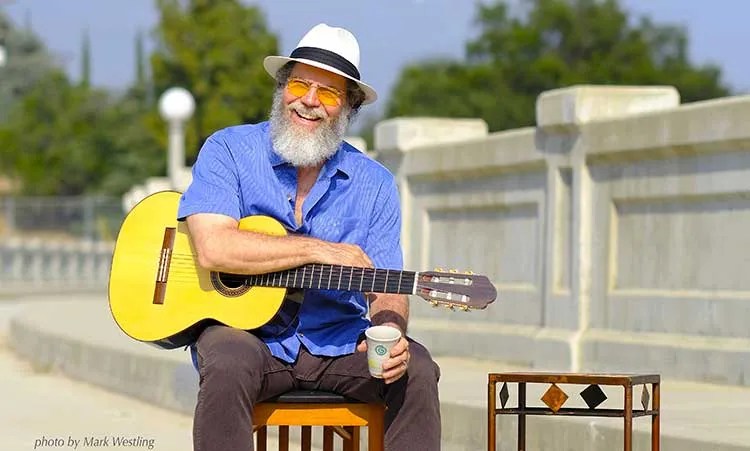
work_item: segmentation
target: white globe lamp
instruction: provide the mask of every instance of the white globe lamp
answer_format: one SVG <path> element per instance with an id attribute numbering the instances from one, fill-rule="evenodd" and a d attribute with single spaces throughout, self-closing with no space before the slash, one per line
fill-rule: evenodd
<path id="1" fill-rule="evenodd" d="M 169 127 L 168 152 L 168 176 L 174 189 L 178 188 L 182 171 L 185 164 L 184 137 L 184 124 L 193 115 L 195 108 L 195 102 L 193 97 L 190 92 L 183 88 L 179 87 L 174 87 L 166 90 L 161 96 L 158 103 L 159 112 L 162 118 L 167 122 Z"/>

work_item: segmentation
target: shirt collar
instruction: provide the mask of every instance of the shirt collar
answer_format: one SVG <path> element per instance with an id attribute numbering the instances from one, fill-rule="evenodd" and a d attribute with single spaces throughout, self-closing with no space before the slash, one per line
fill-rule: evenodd
<path id="1" fill-rule="evenodd" d="M 347 143 L 343 142 L 334 154 L 324 163 L 323 170 L 324 175 L 329 178 L 333 177 L 339 171 L 347 177 L 351 176 L 353 168 L 351 158 L 347 155 L 351 150 L 347 148 L 352 146 Z M 280 156 L 273 148 L 270 136 L 270 124 L 266 122 L 267 142 L 267 148 L 269 161 L 274 168 L 283 165 L 289 165 L 289 163 Z"/>

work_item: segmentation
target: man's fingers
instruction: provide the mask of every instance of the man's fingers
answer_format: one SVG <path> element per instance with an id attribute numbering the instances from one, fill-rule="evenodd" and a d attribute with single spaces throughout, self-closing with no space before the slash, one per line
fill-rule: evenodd
<path id="1" fill-rule="evenodd" d="M 391 348 L 390 355 L 393 359 L 394 358 L 408 351 L 408 341 L 403 337 Z"/>

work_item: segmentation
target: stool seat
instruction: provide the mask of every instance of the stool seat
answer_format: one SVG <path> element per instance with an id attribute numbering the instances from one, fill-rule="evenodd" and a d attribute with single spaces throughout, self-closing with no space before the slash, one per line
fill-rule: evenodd
<path id="1" fill-rule="evenodd" d="M 354 403 L 359 403 L 359 401 L 335 393 L 323 391 L 309 390 L 294 390 L 262 402 L 269 403 L 311 403 L 328 404 L 339 403 L 343 404 Z"/>
<path id="2" fill-rule="evenodd" d="M 266 451 L 267 442 L 266 431 L 268 426 L 279 426 L 279 451 L 289 451 L 289 426 L 301 426 L 302 451 L 311 451 L 312 426 L 323 426 L 323 451 L 333 451 L 334 433 L 343 439 L 343 451 L 359 451 L 360 427 L 368 427 L 368 451 L 384 451 L 384 418 L 385 406 L 381 403 L 365 403 L 331 392 L 311 390 L 294 390 L 256 404 L 253 411 L 254 426 L 257 436 L 256 451 Z"/>

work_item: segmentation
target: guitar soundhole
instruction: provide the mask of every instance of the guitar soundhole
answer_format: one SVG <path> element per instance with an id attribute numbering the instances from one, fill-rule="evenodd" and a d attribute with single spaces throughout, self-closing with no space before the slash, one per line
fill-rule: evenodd
<path id="1" fill-rule="evenodd" d="M 251 287 L 245 283 L 245 278 L 242 276 L 232 274 L 215 272 L 211 272 L 211 282 L 215 290 L 227 297 L 236 297 L 248 292 Z"/>
<path id="2" fill-rule="evenodd" d="M 223 285 L 228 288 L 233 289 L 239 288 L 245 285 L 244 280 L 241 276 L 225 273 L 218 273 L 219 279 L 222 284 Z"/>

